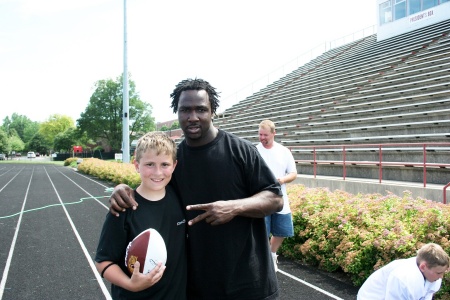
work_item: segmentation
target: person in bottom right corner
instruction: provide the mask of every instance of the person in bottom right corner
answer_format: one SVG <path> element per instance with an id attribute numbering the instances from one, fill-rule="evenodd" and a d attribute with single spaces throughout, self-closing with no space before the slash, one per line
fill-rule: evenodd
<path id="1" fill-rule="evenodd" d="M 294 181 L 297 177 L 297 170 L 295 161 L 290 150 L 284 146 L 274 141 L 276 132 L 274 123 L 270 120 L 263 120 L 259 125 L 259 138 L 260 142 L 256 147 L 258 151 L 281 186 L 284 204 L 282 210 L 265 217 L 266 228 L 269 238 L 270 248 L 274 265 L 275 271 L 278 271 L 277 258 L 277 252 L 286 237 L 292 237 L 294 234 L 292 215 L 287 194 L 286 184 Z"/>
<path id="2" fill-rule="evenodd" d="M 370 275 L 358 291 L 357 300 L 382 300 L 386 299 L 407 300 L 411 299 L 426 300 L 431 300 L 434 294 L 440 289 L 443 276 L 449 269 L 450 259 L 448 254 L 438 245 L 434 243 L 429 243 L 422 246 L 417 252 L 417 256 L 405 259 L 401 259 L 395 260 L 382 267 Z"/>

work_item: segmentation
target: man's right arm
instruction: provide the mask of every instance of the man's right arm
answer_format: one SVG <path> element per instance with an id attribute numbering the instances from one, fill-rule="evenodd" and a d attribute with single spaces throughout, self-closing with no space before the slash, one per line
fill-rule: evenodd
<path id="1" fill-rule="evenodd" d="M 125 211 L 125 209 L 131 207 L 134 211 L 138 205 L 134 198 L 134 194 L 133 190 L 128 185 L 124 184 L 120 184 L 115 187 L 113 192 L 109 200 L 110 205 L 109 209 L 111 214 L 116 215 L 114 216 L 119 216 L 119 213 Z"/>
<path id="2" fill-rule="evenodd" d="M 283 207 L 283 198 L 280 196 L 270 191 L 265 190 L 247 198 L 223 201 L 216 201 L 211 203 L 191 205 L 187 206 L 187 210 L 203 210 L 204 212 L 188 222 L 188 225 L 193 225 L 198 222 L 203 220 L 212 225 L 220 225 L 229 222 L 236 216 L 242 216 L 252 218 L 262 218 L 273 213 L 280 211 Z"/>

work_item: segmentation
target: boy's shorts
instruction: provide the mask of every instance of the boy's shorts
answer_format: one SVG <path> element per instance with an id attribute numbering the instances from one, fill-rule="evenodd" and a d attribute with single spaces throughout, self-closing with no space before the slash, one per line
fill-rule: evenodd
<path id="1" fill-rule="evenodd" d="M 292 237 L 294 234 L 293 226 L 292 217 L 291 213 L 285 214 L 279 214 L 275 213 L 265 217 L 266 228 L 268 237 L 270 237 L 270 234 L 277 237 Z"/>

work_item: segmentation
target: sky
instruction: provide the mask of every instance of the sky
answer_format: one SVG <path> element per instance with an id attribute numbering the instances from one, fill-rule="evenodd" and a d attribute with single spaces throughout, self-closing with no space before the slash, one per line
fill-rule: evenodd
<path id="1" fill-rule="evenodd" d="M 162 1 L 140 0 L 126 0 L 127 14 L 127 67 L 141 100 L 152 105 L 152 116 L 159 122 L 177 119 L 170 107 L 170 94 L 178 82 L 187 78 L 203 78 L 212 84 L 220 93 L 220 105 L 218 112 L 222 111 L 300 66 L 325 50 L 376 32 L 376 0 L 329 0 L 315 1 L 293 0 L 189 0 L 166 0 Z M 94 91 L 94 84 L 100 80 L 119 78 L 124 69 L 124 0 L 0 0 L 0 122 L 14 113 L 27 116 L 33 121 L 44 122 L 53 114 L 69 115 L 75 122 L 85 110 Z"/>

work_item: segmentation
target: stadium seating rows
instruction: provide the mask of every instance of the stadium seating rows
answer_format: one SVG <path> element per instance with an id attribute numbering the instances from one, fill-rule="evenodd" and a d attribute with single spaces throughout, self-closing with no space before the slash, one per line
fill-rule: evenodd
<path id="1" fill-rule="evenodd" d="M 450 19 L 445 21 L 378 42 L 375 34 L 328 51 L 224 111 L 214 121 L 215 126 L 233 133 L 254 143 L 258 142 L 258 123 L 264 119 L 271 119 L 277 125 L 277 141 L 291 148 L 299 165 L 310 163 L 310 150 L 294 147 L 305 146 L 335 145 L 338 150 L 345 144 L 424 143 L 435 143 L 450 142 Z M 446 183 L 450 181 L 449 169 L 446 165 L 450 147 L 438 147 L 429 153 L 430 160 L 435 152 L 441 161 L 434 161 L 440 169 L 444 169 L 444 173 L 435 176 L 438 182 Z M 396 152 L 404 152 L 401 159 L 395 158 L 393 160 L 409 161 L 412 166 L 416 165 L 417 152 L 422 150 L 405 151 L 411 147 L 398 147 Z M 329 151 L 328 161 L 338 161 L 337 156 L 342 156 L 342 151 L 337 151 L 334 157 L 330 153 L 335 151 Z M 362 162 L 367 160 L 367 151 L 360 150 Z M 312 173 L 311 169 L 303 168 L 301 172 Z"/>

